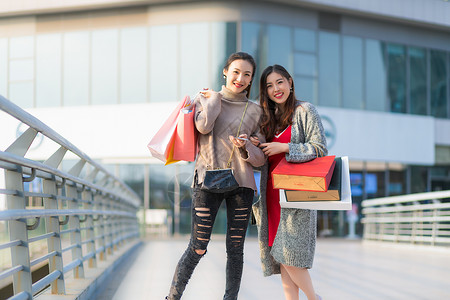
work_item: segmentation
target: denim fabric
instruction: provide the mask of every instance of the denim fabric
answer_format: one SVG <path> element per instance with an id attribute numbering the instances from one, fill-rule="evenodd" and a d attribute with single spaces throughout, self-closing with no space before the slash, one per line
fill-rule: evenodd
<path id="1" fill-rule="evenodd" d="M 233 300 L 237 299 L 241 281 L 243 266 L 243 254 L 245 237 L 247 229 L 254 192 L 252 189 L 241 187 L 233 191 L 225 193 L 212 193 L 200 190 L 198 185 L 194 184 L 193 192 L 192 215 L 192 225 L 190 242 L 186 250 L 179 261 L 175 271 L 169 295 L 166 299 L 173 300 L 180 300 L 189 279 L 198 263 L 203 256 L 196 253 L 195 250 L 206 250 L 210 239 L 214 222 L 218 211 L 223 200 L 226 200 L 227 214 L 227 226 L 226 245 L 227 253 L 226 276 L 226 288 L 223 300 Z"/>

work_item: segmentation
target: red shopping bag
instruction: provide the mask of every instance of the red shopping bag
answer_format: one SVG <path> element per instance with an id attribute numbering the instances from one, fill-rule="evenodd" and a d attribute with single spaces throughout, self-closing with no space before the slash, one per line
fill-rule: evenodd
<path id="1" fill-rule="evenodd" d="M 173 148 L 173 160 L 181 161 L 195 161 L 196 157 L 198 151 L 197 142 L 198 131 L 196 130 L 194 122 L 195 108 L 194 104 L 192 103 L 181 110 L 178 120 L 176 129 L 176 133 L 174 137 Z"/>
<path id="2" fill-rule="evenodd" d="M 188 95 L 178 105 L 166 121 L 153 137 L 147 146 L 150 151 L 152 156 L 162 161 L 166 164 L 174 163 L 180 160 L 184 160 L 193 161 L 197 152 L 196 131 L 194 124 L 194 106 Z M 184 152 L 188 152 L 187 156 Z M 191 151 L 188 149 L 194 149 Z"/>

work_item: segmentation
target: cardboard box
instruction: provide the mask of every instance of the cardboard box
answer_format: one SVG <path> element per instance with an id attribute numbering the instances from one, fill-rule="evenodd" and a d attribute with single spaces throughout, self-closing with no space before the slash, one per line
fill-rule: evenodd
<path id="1" fill-rule="evenodd" d="M 324 210 L 352 210 L 352 203 L 350 183 L 349 168 L 348 157 L 344 156 L 345 157 L 341 157 L 342 167 L 341 196 L 341 200 L 337 201 L 309 201 L 287 202 L 285 190 L 280 189 L 280 206 L 283 208 L 296 208 L 301 209 Z"/>
<path id="2" fill-rule="evenodd" d="M 306 201 L 336 201 L 340 200 L 341 190 L 342 162 L 340 157 L 335 157 L 335 165 L 329 186 L 327 192 L 298 191 L 294 190 L 285 190 L 287 202 Z"/>
<path id="3" fill-rule="evenodd" d="M 314 191 L 327 191 L 330 183 L 335 163 L 335 156 L 327 156 L 323 157 L 320 157 L 304 163 L 288 163 L 284 157 L 272 172 L 273 189 L 299 190 Z"/>

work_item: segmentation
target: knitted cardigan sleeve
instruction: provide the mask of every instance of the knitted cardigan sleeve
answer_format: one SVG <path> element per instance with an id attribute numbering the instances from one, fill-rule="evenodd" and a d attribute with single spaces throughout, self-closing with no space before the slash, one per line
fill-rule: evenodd
<path id="1" fill-rule="evenodd" d="M 305 102 L 300 102 L 296 108 L 293 121 L 292 128 L 293 135 L 289 144 L 289 153 L 286 153 L 286 160 L 290 162 L 304 162 L 309 161 L 319 156 L 325 156 L 328 154 L 325 133 L 320 117 L 315 107 L 311 103 Z"/>

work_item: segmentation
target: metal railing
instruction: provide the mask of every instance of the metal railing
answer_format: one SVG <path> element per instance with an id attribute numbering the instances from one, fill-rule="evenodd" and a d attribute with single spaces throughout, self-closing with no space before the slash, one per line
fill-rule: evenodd
<path id="1" fill-rule="evenodd" d="M 0 271 L 0 280 L 12 279 L 14 294 L 10 299 L 32 299 L 50 285 L 51 294 L 66 294 L 66 281 L 70 278 L 74 280 L 85 277 L 85 267 L 96 268 L 98 260 L 103 261 L 121 247 L 138 241 L 139 237 L 138 223 L 136 213 L 141 201 L 138 196 L 125 184 L 53 130 L 39 120 L 4 98 L 0 95 L 0 109 L 29 127 L 4 151 L 0 151 L 0 173 L 4 171 L 4 184 L 0 188 L 0 196 L 6 199 L 6 210 L 0 211 L 0 221 L 8 228 L 9 236 L 6 240 L 0 240 L 0 251 L 11 251 L 10 265 Z M 58 144 L 60 148 L 43 161 L 24 158 L 38 133 Z M 31 269 L 37 265 L 47 261 L 49 273 L 41 279 L 32 283 Z M 46 240 L 46 248 L 37 255 L 29 250 L 32 244 L 41 242 L 45 245 Z M 64 170 L 63 162 L 67 160 L 68 152 L 75 158 L 75 163 L 68 171 Z M 29 235 L 39 227 L 44 231 Z M 32 182 L 33 189 L 28 188 Z"/>
<path id="2" fill-rule="evenodd" d="M 426 245 L 437 246 L 450 246 L 450 191 L 439 191 L 435 192 L 421 193 L 366 200 L 362 202 L 363 211 L 364 239 L 369 240 L 387 241 Z"/>

